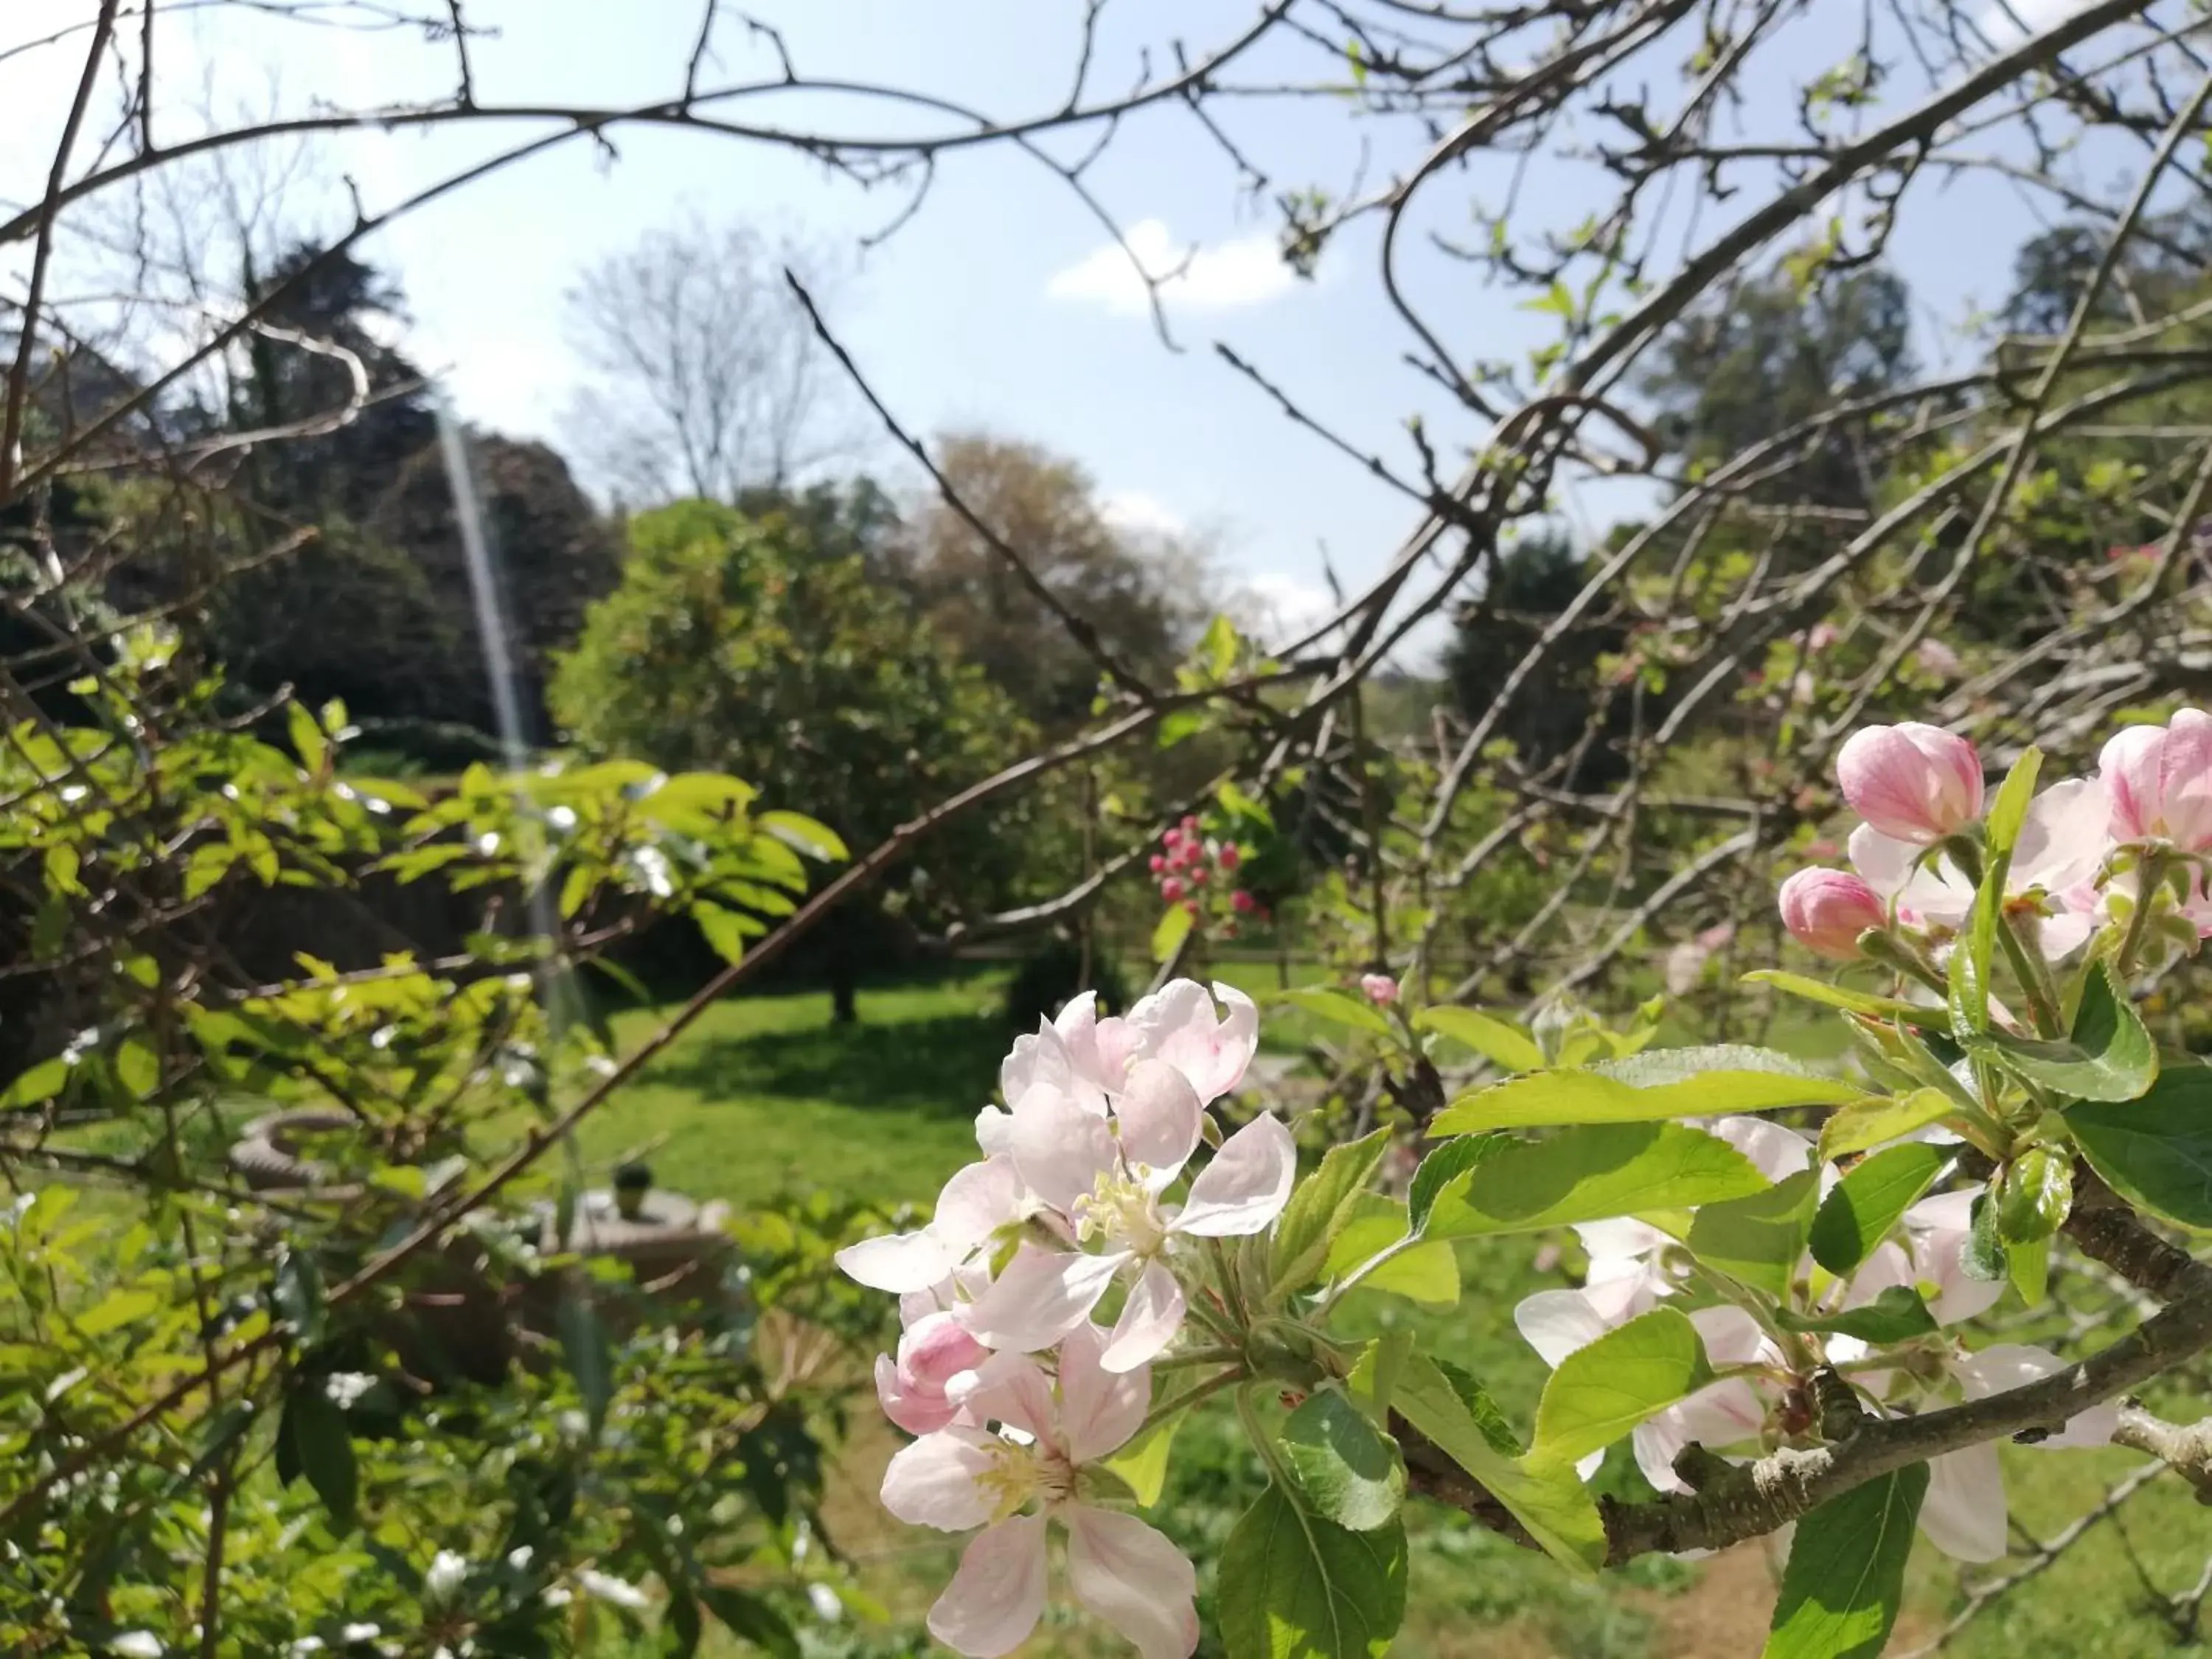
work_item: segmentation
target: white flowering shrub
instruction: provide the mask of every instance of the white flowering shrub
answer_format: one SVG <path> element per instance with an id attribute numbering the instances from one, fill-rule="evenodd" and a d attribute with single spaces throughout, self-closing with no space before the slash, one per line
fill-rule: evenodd
<path id="1" fill-rule="evenodd" d="M 1795 1527 L 1766 1654 L 1776 1659 L 1876 1653 L 1895 1620 L 1913 1530 L 1959 1559 L 1993 1560 L 2008 1540 L 1997 1444 L 2137 1446 L 2209 1484 L 2203 1436 L 2121 1403 L 2129 1389 L 2212 1345 L 2212 1273 L 2166 1238 L 2168 1227 L 2212 1227 L 2212 1068 L 2155 1045 L 2133 1003 L 2212 927 L 2202 873 L 2212 848 L 2212 717 L 2188 712 L 2112 738 L 2095 776 L 2038 787 L 2040 755 L 2030 748 L 1990 793 L 1972 745 L 1931 726 L 1869 728 L 1842 748 L 1838 781 L 1863 822 L 1849 843 L 1853 870 L 1800 872 L 1779 894 L 1789 932 L 1845 969 L 1834 982 L 1766 968 L 1753 977 L 1832 1010 L 1850 1031 L 1850 1062 L 1824 1069 L 1753 1046 L 1657 1048 L 1648 1014 L 1625 1033 L 1559 1019 L 1532 1030 L 1370 973 L 1354 994 L 1306 989 L 1294 1000 L 1410 1069 L 1444 1042 L 1484 1056 L 1493 1075 L 1415 1125 L 1428 1147 L 1400 1192 L 1377 1192 L 1397 1125 L 1332 1147 L 1303 1172 L 1291 1126 L 1243 1093 L 1261 1016 L 1234 988 L 1176 979 L 1113 1017 L 1085 995 L 1014 1044 L 976 1127 L 980 1157 L 947 1182 L 927 1226 L 844 1249 L 844 1272 L 898 1298 L 903 1336 L 875 1368 L 882 1409 L 915 1438 L 889 1464 L 881 1499 L 903 1522 L 972 1536 L 928 1623 L 946 1646 L 978 1659 L 1011 1652 L 1035 1630 L 1054 1585 L 1152 1659 L 1183 1659 L 1200 1640 L 1194 1565 L 1133 1509 L 1158 1502 L 1179 1425 L 1196 1411 L 1234 1411 L 1269 1482 L 1222 1550 L 1213 1602 L 1231 1659 L 1383 1654 L 1404 1614 L 1408 1496 L 1450 1504 L 1583 1574 L 1651 1552 L 1692 1554 Z M 1355 1286 L 1448 1301 L 1459 1295 L 1454 1240 L 1570 1228 L 1588 1253 L 1584 1283 L 1528 1297 L 1510 1316 L 1553 1371 L 1530 1423 L 1508 1421 L 1481 1382 L 1395 1335 L 1351 1340 L 1331 1317 Z M 1977 1330 L 2002 1297 L 2041 1304 L 2060 1237 L 2166 1306 L 2078 1362 Z M 1644 1501 L 1599 1500 L 1584 1483 L 1622 1441 L 1653 1492 Z M 1466 1286 L 1467 1316 L 1505 1318 Z"/>

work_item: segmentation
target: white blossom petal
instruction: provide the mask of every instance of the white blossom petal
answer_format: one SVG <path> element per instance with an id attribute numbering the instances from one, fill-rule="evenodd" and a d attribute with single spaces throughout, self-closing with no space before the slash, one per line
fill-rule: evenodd
<path id="1" fill-rule="evenodd" d="M 993 1437 L 971 1429 L 951 1427 L 925 1435 L 901 1449 L 890 1461 L 883 1477 L 880 1496 L 885 1508 L 900 1521 L 946 1531 L 964 1531 L 986 1523 L 995 1509 L 995 1498 L 981 1480 L 1001 1454 L 1001 1443 Z"/>
<path id="2" fill-rule="evenodd" d="M 1192 1183 L 1185 1206 L 1172 1224 L 1176 1232 L 1206 1237 L 1243 1236 L 1261 1232 L 1280 1213 L 1287 1202 L 1296 1172 L 1296 1145 L 1286 1126 L 1271 1113 L 1263 1113 L 1229 1137 Z"/>
<path id="3" fill-rule="evenodd" d="M 1601 1314 L 1584 1291 L 1574 1290 L 1539 1291 L 1524 1299 L 1515 1308 L 1514 1322 L 1523 1337 L 1547 1364 L 1555 1368 L 1570 1354 L 1598 1340 L 1613 1328 L 1613 1323 Z"/>
<path id="4" fill-rule="evenodd" d="M 1115 1174 L 1120 1162 L 1112 1131 L 1106 1118 L 1091 1115 L 1063 1093 L 1041 1088 L 1022 1097 L 1014 1105 L 1012 1139 L 1012 1157 L 1022 1180 L 1045 1204 L 1065 1214 L 1073 1212 L 1079 1200 L 1092 1193 L 1101 1176 Z"/>
<path id="5" fill-rule="evenodd" d="M 955 1311 L 963 1325 L 980 1342 L 990 1347 L 1032 1352 L 1052 1346 L 1087 1317 L 1129 1255 L 1125 1251 L 1096 1255 L 1047 1250 L 1024 1242 L 1011 1262 L 981 1297 Z"/>
<path id="6" fill-rule="evenodd" d="M 1197 1577 L 1190 1562 L 1164 1534 L 1134 1516 L 1078 1504 L 1062 1511 L 1069 1533 L 1066 1562 L 1070 1586 L 1077 1601 L 1131 1642 L 1143 1659 L 1187 1659 L 1196 1649 L 1200 1631 L 1194 1604 Z"/>
<path id="7" fill-rule="evenodd" d="M 1026 1640 L 1041 1618 L 1045 1601 L 1047 1568 L 1044 1518 L 1041 1516 L 1018 1516 L 990 1527 L 969 1543 L 952 1580 L 929 1612 L 927 1626 L 937 1639 L 969 1659 L 1000 1659 Z"/>
<path id="8" fill-rule="evenodd" d="M 1060 1424 L 1065 1450 L 1077 1466 L 1101 1461 L 1127 1441 L 1141 1425 L 1150 1405 L 1151 1371 L 1141 1360 L 1115 1369 L 1110 1364 L 1114 1338 L 1087 1321 L 1069 1334 L 1060 1352 L 1059 1381 L 1061 1398 Z M 1153 1272 L 1165 1272 L 1154 1263 L 1139 1285 L 1151 1283 Z"/>
<path id="9" fill-rule="evenodd" d="M 1114 1105 L 1122 1158 L 1131 1167 L 1142 1165 L 1148 1173 L 1146 1184 L 1158 1191 L 1173 1180 L 1200 1144 L 1204 1107 L 1184 1074 L 1164 1060 L 1146 1058 L 1134 1063 Z"/>
<path id="10" fill-rule="evenodd" d="M 836 1251 L 835 1261 L 848 1277 L 870 1288 L 894 1293 L 924 1291 L 949 1276 L 955 1263 L 934 1233 L 926 1229 L 862 1241 Z"/>
<path id="11" fill-rule="evenodd" d="M 1101 1361 L 1108 1371 L 1126 1373 L 1146 1364 L 1165 1349 L 1180 1331 L 1187 1313 L 1186 1297 L 1179 1283 L 1164 1264 L 1156 1259 L 1149 1262 L 1126 1300 Z"/>
<path id="12" fill-rule="evenodd" d="M 1929 1463 L 1929 1485 L 1918 1516 L 1920 1529 L 1938 1548 L 1957 1559 L 1977 1563 L 1997 1560 L 2005 1553 L 2007 1540 L 2007 1508 L 1998 1450 L 1993 1443 L 1984 1443 L 1935 1458 Z"/>
<path id="13" fill-rule="evenodd" d="M 1960 1359 L 1954 1368 L 1970 1399 L 1979 1399 L 2027 1385 L 2066 1369 L 2067 1362 L 2048 1350 L 2028 1345 L 1996 1344 Z M 2092 1406 L 2067 1420 L 2060 1431 L 2032 1443 L 2040 1449 L 2085 1449 L 2109 1444 L 2118 1424 L 2118 1402 L 2108 1401 Z"/>

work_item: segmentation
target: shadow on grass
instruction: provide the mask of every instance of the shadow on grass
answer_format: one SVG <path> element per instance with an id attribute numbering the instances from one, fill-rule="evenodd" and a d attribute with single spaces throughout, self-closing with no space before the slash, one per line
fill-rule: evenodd
<path id="1" fill-rule="evenodd" d="M 696 1042 L 648 1073 L 653 1081 L 693 1091 L 710 1109 L 718 1097 L 747 1095 L 830 1100 L 857 1108 L 876 1108 L 969 1118 L 991 1095 L 1008 1039 L 996 1016 L 959 1015 L 902 1022 L 732 1036 Z"/>

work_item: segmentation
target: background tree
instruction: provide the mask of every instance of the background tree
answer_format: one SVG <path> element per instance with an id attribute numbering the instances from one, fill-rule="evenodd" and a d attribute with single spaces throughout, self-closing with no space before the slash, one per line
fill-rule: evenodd
<path id="1" fill-rule="evenodd" d="M 817 541 L 827 517 L 817 495 L 814 515 L 770 509 L 750 516 L 718 502 L 685 501 L 634 518 L 621 585 L 591 608 L 575 650 L 560 659 L 551 689 L 555 711 L 586 750 L 644 757 L 669 770 L 718 769 L 742 762 L 766 793 L 809 801 L 811 811 L 852 844 L 873 845 L 925 808 L 1005 763 L 1032 734 L 1018 709 L 900 597 L 871 580 L 857 545 Z M 1036 839 L 1025 822 L 981 817 L 930 840 L 891 898 L 895 909 L 915 919 L 950 917 L 998 901 L 1013 890 Z M 838 1018 L 854 1018 L 858 938 L 848 923 L 830 960 Z"/>
<path id="2" fill-rule="evenodd" d="M 937 443 L 934 459 L 954 493 L 1021 556 L 1032 573 L 1123 662 L 1152 678 L 1164 677 L 1194 636 L 1203 608 L 1204 550 L 1181 538 L 1134 532 L 1110 522 L 1083 466 L 1038 445 L 972 432 L 950 434 Z M 1024 714 L 1046 732 L 1066 730 L 1087 717 L 1100 679 L 1097 662 L 1079 647 L 968 520 L 933 491 L 912 503 L 905 522 L 884 544 L 879 562 L 884 575 L 913 598 L 942 637 L 1019 703 Z"/>
<path id="3" fill-rule="evenodd" d="M 788 486 L 817 465 L 854 447 L 840 386 L 830 378 L 818 345 L 783 280 L 785 267 L 797 271 L 818 299 L 834 291 L 838 270 L 827 252 L 791 238 L 774 239 L 743 224 L 714 228 L 696 221 L 648 234 L 634 249 L 588 267 L 568 295 L 571 340 L 588 375 L 569 424 L 572 443 L 595 478 L 628 502 L 650 506 L 687 495 L 728 502 L 750 488 Z"/>

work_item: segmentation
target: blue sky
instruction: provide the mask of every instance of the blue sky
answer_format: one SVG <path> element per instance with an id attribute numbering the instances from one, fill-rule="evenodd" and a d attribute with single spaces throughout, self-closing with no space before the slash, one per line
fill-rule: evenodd
<path id="1" fill-rule="evenodd" d="M 1007 148 L 951 155 L 918 216 L 866 260 L 836 307 L 836 325 L 890 405 L 916 429 L 979 427 L 1042 441 L 1083 460 L 1121 512 L 1214 533 L 1229 585 L 1261 585 L 1293 611 L 1317 600 L 1322 546 L 1348 582 L 1376 570 L 1413 521 L 1411 505 L 1287 422 L 1210 349 L 1223 339 L 1364 446 L 1403 459 L 1402 419 L 1420 410 L 1439 438 L 1455 431 L 1448 412 L 1400 359 L 1411 341 L 1381 300 L 1370 232 L 1349 234 L 1310 283 L 1289 278 L 1272 258 L 1273 209 L 1240 192 L 1235 170 L 1185 113 L 1165 108 L 1129 123 L 1087 180 L 1143 250 L 1161 259 L 1195 241 L 1204 251 L 1170 306 L 1181 354 L 1161 345 L 1102 228 L 1059 180 Z M 419 326 L 416 356 L 442 369 L 465 414 L 500 430 L 558 439 L 574 378 L 562 298 L 579 268 L 687 215 L 767 222 L 848 243 L 893 216 L 900 201 L 827 178 L 817 165 L 757 143 L 633 128 L 616 134 L 613 159 L 576 142 L 414 215 L 373 247 L 404 279 Z M 1081 0 L 782 0 L 755 8 L 782 27 L 801 72 L 916 87 L 1005 115 L 1036 112 L 1067 95 Z M 699 13 L 696 0 L 470 0 L 471 17 L 501 32 L 474 48 L 480 97 L 615 104 L 666 96 L 678 87 Z M 429 99 L 451 91 L 451 58 L 404 33 L 345 34 L 233 17 L 220 30 L 180 14 L 164 47 L 199 56 L 217 106 Z M 2010 251 L 2033 222 L 2009 188 L 1980 182 L 1929 197 L 1901 226 L 1894 251 L 1923 305 L 1923 355 L 1936 360 L 1971 304 L 2002 298 Z M 324 146 L 290 199 L 305 220 L 340 222 L 347 177 L 373 209 L 526 134 L 522 126 L 344 137 Z M 1370 184 L 1408 160 L 1410 134 L 1337 110 L 1240 103 L 1222 118 L 1280 186 L 1346 186 L 1366 142 Z M 1121 0 L 1107 9 L 1092 86 L 1133 82 L 1139 41 L 1225 40 L 1253 17 L 1255 0 Z M 27 196 L 69 89 L 70 60 L 47 52 L 0 65 L 0 194 Z M 1442 258 L 1411 260 L 1411 286 L 1455 321 L 1455 348 L 1485 356 L 1515 356 L 1540 341 L 1543 323 Z M 779 99 L 776 117 L 896 135 L 915 118 L 852 100 Z M 1591 177 L 1561 162 L 1531 175 L 1535 210 L 1564 227 L 1598 200 Z M 90 12 L 92 0 L 8 0 L 0 46 Z M 708 82 L 771 74 L 773 60 L 728 24 Z M 1633 492 L 1577 490 L 1562 507 L 1591 526 L 1638 505 Z M 1814 25 L 1797 40 L 1808 64 L 1841 48 Z M 1498 189 L 1505 161 L 1482 162 L 1476 185 Z M 2014 1 L 2038 18 L 2063 10 L 2063 0 Z M 1441 192 L 1439 206 L 1462 212 L 1466 196 Z"/>

